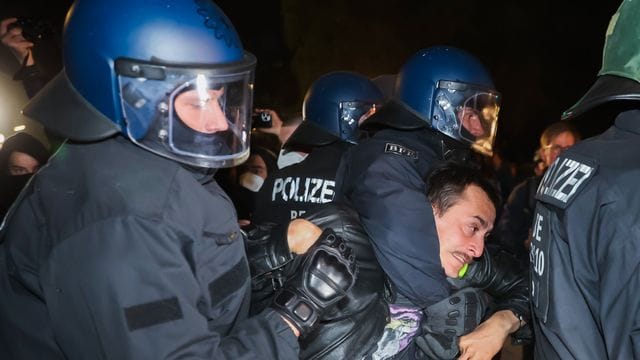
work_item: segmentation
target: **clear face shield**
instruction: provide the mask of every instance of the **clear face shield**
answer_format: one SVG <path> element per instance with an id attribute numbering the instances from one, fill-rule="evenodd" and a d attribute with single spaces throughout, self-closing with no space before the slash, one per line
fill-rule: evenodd
<path id="1" fill-rule="evenodd" d="M 501 97 L 499 93 L 493 90 L 463 83 L 448 81 L 439 81 L 436 89 L 433 120 L 432 126 L 441 132 L 455 139 L 469 143 L 474 150 L 486 155 L 492 155 L 493 144 L 497 130 L 497 123 Z"/>
<path id="2" fill-rule="evenodd" d="M 352 143 L 358 143 L 358 127 L 362 122 L 375 113 L 378 107 L 378 104 L 364 101 L 344 101 L 339 103 L 340 118 L 341 138 Z"/>
<path id="3" fill-rule="evenodd" d="M 217 168 L 234 166 L 244 161 L 249 156 L 250 120 L 252 103 L 253 73 L 256 59 L 248 53 L 242 62 L 205 68 L 190 68 L 120 59 L 116 61 L 122 108 L 126 123 L 128 136 L 135 143 L 153 152 L 180 162 L 200 167 Z"/>

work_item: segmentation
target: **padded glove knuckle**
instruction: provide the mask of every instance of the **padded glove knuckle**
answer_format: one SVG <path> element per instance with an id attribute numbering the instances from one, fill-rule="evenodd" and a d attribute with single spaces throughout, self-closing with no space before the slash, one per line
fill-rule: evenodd
<path id="1" fill-rule="evenodd" d="M 272 306 L 295 325 L 303 335 L 312 330 L 325 311 L 345 297 L 347 292 L 352 288 L 355 282 L 357 269 L 355 263 L 355 259 L 352 255 L 351 251 L 343 240 L 329 229 L 324 231 L 320 237 L 306 254 L 300 269 L 285 283 L 284 288 L 275 298 Z"/>

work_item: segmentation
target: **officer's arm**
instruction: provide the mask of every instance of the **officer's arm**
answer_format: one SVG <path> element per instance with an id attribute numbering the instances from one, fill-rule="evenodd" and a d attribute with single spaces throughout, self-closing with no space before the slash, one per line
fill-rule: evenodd
<path id="1" fill-rule="evenodd" d="M 63 350 L 77 348 L 79 339 L 86 339 L 84 345 L 101 348 L 113 358 L 127 359 L 166 358 L 221 359 L 260 358 L 267 359 L 296 358 L 299 350 L 297 340 L 290 328 L 276 311 L 268 310 L 244 321 L 235 311 L 225 312 L 225 304 L 240 310 L 244 301 L 249 275 L 241 241 L 228 242 L 224 236 L 192 241 L 190 235 L 179 228 L 153 219 L 128 217 L 103 220 L 72 235 L 56 251 L 56 268 L 48 272 L 42 282 L 48 304 L 59 309 L 53 316 L 56 338 Z M 66 316 L 74 316 L 77 326 L 69 327 Z M 90 339 L 100 339 L 100 344 L 90 344 Z"/>

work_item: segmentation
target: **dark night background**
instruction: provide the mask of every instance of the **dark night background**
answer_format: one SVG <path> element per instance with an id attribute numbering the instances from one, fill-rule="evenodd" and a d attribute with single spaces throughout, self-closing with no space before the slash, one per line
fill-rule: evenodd
<path id="1" fill-rule="evenodd" d="M 453 45 L 474 53 L 488 66 L 503 97 L 497 144 L 507 159 L 520 162 L 530 161 L 541 130 L 550 123 L 559 119 L 561 113 L 579 99 L 593 82 L 600 65 L 605 29 L 620 0 L 609 0 L 594 2 L 551 0 L 526 1 L 488 0 L 408 1 L 355 0 L 349 1 L 326 0 L 322 1 L 267 0 L 259 1 L 219 0 L 218 4 L 232 20 L 246 48 L 257 56 L 255 107 L 270 107 L 284 114 L 300 110 L 305 90 L 315 78 L 329 71 L 338 70 L 352 70 L 370 76 L 396 73 L 406 59 L 419 49 L 435 45 Z M 22 0 L 0 5 L 0 17 L 31 15 L 47 19 L 55 26 L 60 26 L 69 0 Z M 10 56 L 0 56 L 0 73 L 6 77 L 11 75 L 17 65 Z"/>

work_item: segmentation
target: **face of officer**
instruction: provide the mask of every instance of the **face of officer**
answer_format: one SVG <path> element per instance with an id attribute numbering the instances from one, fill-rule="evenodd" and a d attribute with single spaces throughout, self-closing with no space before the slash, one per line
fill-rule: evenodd
<path id="1" fill-rule="evenodd" d="M 476 138 L 480 138 L 486 136 L 486 131 L 482 125 L 482 121 L 479 114 L 477 110 L 469 107 L 464 107 L 459 110 L 458 116 L 460 120 L 461 126 Z"/>
<path id="2" fill-rule="evenodd" d="M 210 134 L 227 130 L 229 127 L 225 114 L 220 105 L 219 100 L 224 93 L 223 89 L 216 90 L 214 89 L 209 89 L 203 92 L 193 89 L 182 93 L 177 96 L 174 104 L 175 110 L 179 118 L 190 128 L 201 133 Z"/>
<path id="3" fill-rule="evenodd" d="M 472 262 L 474 258 L 481 256 L 484 248 L 484 241 L 492 229 L 496 214 L 495 207 L 485 192 L 478 186 L 470 184 L 463 191 L 453 205 L 443 212 L 433 208 L 440 248 L 440 259 L 446 275 L 450 277 L 456 278 L 461 268 L 466 264 Z"/>
<path id="4" fill-rule="evenodd" d="M 540 153 L 544 163 L 548 167 L 554 162 L 561 153 L 576 143 L 576 138 L 573 133 L 569 131 L 565 131 L 552 138 L 549 144 L 546 145 L 541 148 Z"/>
<path id="5" fill-rule="evenodd" d="M 10 155 L 8 161 L 8 174 L 14 176 L 23 175 L 35 173 L 38 169 L 40 165 L 38 161 L 30 155 L 23 152 L 17 151 L 13 151 Z"/>

